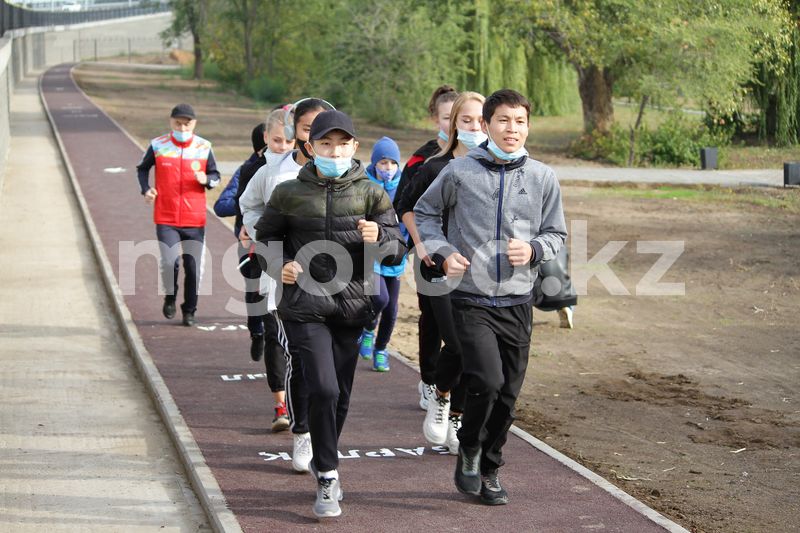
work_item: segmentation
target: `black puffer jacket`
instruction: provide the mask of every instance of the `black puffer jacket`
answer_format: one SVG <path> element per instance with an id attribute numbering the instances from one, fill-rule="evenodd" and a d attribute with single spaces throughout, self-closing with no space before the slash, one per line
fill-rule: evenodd
<path id="1" fill-rule="evenodd" d="M 282 183 L 276 187 L 262 216 L 255 226 L 259 241 L 259 259 L 268 275 L 279 281 L 282 266 L 292 260 L 299 262 L 303 270 L 296 284 L 283 285 L 283 294 L 279 294 L 278 312 L 283 320 L 306 322 L 328 322 L 346 325 L 367 325 L 375 316 L 372 299 L 365 291 L 365 269 L 370 283 L 374 282 L 373 263 L 378 245 L 385 251 L 382 265 L 399 265 L 407 250 L 390 200 L 383 189 L 369 180 L 360 161 L 354 160 L 350 170 L 338 179 L 319 178 L 312 161 L 300 170 L 297 179 Z M 364 243 L 356 224 L 361 219 L 377 222 L 379 229 L 378 242 L 373 245 Z M 283 242 L 282 250 L 273 243 Z M 369 252 L 365 265 L 365 250 Z M 347 275 L 351 265 L 352 275 Z"/>

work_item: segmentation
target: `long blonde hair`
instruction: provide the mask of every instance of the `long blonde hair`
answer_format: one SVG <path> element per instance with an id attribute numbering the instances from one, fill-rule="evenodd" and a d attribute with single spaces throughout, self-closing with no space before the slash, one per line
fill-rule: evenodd
<path id="1" fill-rule="evenodd" d="M 453 104 L 450 115 L 450 121 L 448 135 L 448 140 L 444 148 L 430 157 L 429 159 L 438 157 L 452 152 L 456 147 L 458 142 L 457 127 L 457 120 L 460 113 L 461 109 L 468 101 L 473 100 L 479 102 L 482 106 L 485 101 L 485 97 L 479 93 L 470 91 L 465 91 L 460 94 Z"/>

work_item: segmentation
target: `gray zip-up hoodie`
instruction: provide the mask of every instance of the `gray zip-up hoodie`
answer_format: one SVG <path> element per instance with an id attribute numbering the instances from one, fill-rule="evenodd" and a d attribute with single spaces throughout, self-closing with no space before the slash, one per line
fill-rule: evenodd
<path id="1" fill-rule="evenodd" d="M 453 159 L 443 170 L 417 203 L 414 210 L 418 231 L 429 254 L 440 261 L 457 251 L 471 262 L 452 297 L 471 300 L 482 305 L 503 307 L 528 301 L 537 275 L 534 265 L 555 258 L 567 235 L 559 184 L 552 168 L 526 156 L 503 165 L 496 163 L 484 144 L 467 152 L 466 156 Z M 529 242 L 533 250 L 531 264 L 513 268 L 505 252 L 508 241 L 511 237 Z M 442 213 L 449 208 L 447 238 L 442 232 Z"/>

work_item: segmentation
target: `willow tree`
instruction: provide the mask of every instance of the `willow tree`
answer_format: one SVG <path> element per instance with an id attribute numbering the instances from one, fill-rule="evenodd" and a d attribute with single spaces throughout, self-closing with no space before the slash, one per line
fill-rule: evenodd
<path id="1" fill-rule="evenodd" d="M 585 132 L 607 132 L 614 121 L 613 95 L 618 92 L 638 98 L 683 99 L 712 105 L 723 111 L 730 111 L 738 107 L 742 99 L 742 88 L 753 76 L 753 63 L 767 56 L 781 53 L 778 45 L 787 23 L 787 12 L 783 0 L 655 0 L 646 3 L 639 0 L 506 0 L 503 11 L 516 20 L 521 33 L 538 44 L 545 41 L 562 53 L 577 72 Z"/>

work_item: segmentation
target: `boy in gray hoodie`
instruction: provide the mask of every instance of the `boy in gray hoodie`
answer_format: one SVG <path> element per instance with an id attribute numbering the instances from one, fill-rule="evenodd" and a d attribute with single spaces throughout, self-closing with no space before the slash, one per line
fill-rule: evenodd
<path id="1" fill-rule="evenodd" d="M 524 146 L 528 134 L 530 105 L 526 98 L 513 90 L 503 89 L 486 98 L 483 108 L 483 127 L 489 139 L 463 157 L 452 160 L 416 204 L 414 211 L 421 239 L 436 262 L 441 263 L 448 277 L 456 325 L 462 336 L 463 375 L 467 388 L 467 400 L 458 436 L 460 444 L 454 482 L 460 492 L 479 496 L 482 502 L 491 505 L 507 504 L 508 496 L 496 474 L 503 464 L 502 449 L 513 421 L 515 403 L 523 382 L 527 365 L 532 325 L 532 291 L 538 263 L 554 259 L 567 236 L 559 184 L 552 169 L 528 156 Z M 441 233 L 443 212 L 448 212 L 448 236 Z"/>

